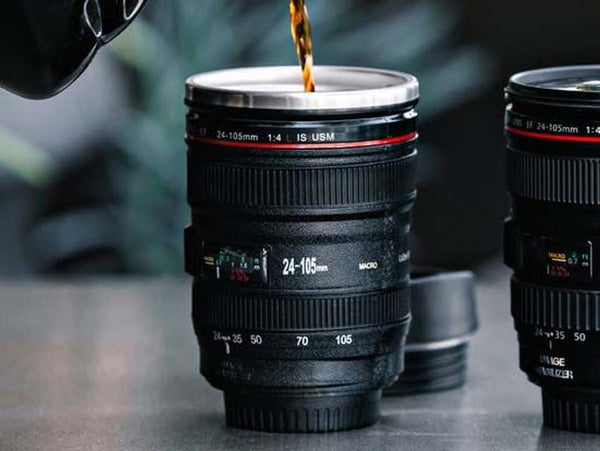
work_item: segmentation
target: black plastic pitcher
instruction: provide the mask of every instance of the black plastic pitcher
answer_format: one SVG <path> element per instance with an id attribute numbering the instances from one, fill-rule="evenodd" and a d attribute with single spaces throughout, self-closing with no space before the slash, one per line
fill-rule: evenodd
<path id="1" fill-rule="evenodd" d="M 146 2 L 146 0 L 7 0 L 0 3 L 0 87 L 22 96 L 32 98 L 45 98 L 55 95 L 75 80 L 89 64 L 98 48 L 118 34 L 130 23 Z"/>

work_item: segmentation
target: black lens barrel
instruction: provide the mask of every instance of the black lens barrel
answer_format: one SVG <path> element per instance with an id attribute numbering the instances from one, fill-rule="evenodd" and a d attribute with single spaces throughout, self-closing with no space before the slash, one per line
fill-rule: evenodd
<path id="1" fill-rule="evenodd" d="M 521 368 L 531 381 L 542 388 L 544 421 L 547 426 L 569 430 L 600 433 L 600 358 L 596 350 L 600 344 L 600 272 L 596 260 L 600 247 L 600 163 L 597 155 L 600 144 L 600 93 L 588 90 L 589 82 L 600 78 L 600 67 L 573 67 L 533 71 L 513 76 L 506 91 L 507 182 L 511 203 L 511 216 L 505 224 L 505 263 L 515 270 L 511 285 L 511 309 L 519 339 Z"/>
<path id="2" fill-rule="evenodd" d="M 201 352 L 201 372 L 213 386 L 224 391 L 227 423 L 235 427 L 276 432 L 315 432 L 351 429 L 377 422 L 382 389 L 393 382 L 403 367 L 403 348 L 410 320 L 408 235 L 411 209 L 416 193 L 416 98 L 402 103 L 373 108 L 329 111 L 301 109 L 210 106 L 203 102 L 203 90 L 187 98 L 188 200 L 192 210 L 192 223 L 185 231 L 186 271 L 194 276 L 192 317 Z M 319 98 L 307 96 L 307 103 Z M 276 96 L 267 101 L 282 101 Z"/>

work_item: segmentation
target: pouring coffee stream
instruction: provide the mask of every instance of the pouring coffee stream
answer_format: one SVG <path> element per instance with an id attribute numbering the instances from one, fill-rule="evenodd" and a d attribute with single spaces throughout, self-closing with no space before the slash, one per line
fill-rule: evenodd
<path id="1" fill-rule="evenodd" d="M 290 25 L 292 37 L 296 46 L 298 56 L 302 72 L 304 87 L 305 92 L 315 92 L 315 85 L 313 73 L 313 58 L 311 28 L 305 0 L 290 0 Z"/>

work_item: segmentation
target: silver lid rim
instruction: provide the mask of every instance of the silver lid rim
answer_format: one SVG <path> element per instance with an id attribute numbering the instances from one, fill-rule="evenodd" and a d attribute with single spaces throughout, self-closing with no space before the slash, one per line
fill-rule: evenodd
<path id="1" fill-rule="evenodd" d="M 315 66 L 315 77 L 317 84 L 317 91 L 313 93 L 302 92 L 301 72 L 298 66 L 271 66 L 264 67 L 229 69 L 202 73 L 189 77 L 186 82 L 186 100 L 193 104 L 238 108 L 301 111 L 352 111 L 395 106 L 417 102 L 419 95 L 419 85 L 416 77 L 402 72 L 346 66 Z M 327 88 L 323 91 L 319 91 L 319 79 Z M 339 89 L 332 83 L 339 82 Z M 266 90 L 265 85 L 273 88 Z M 292 85 L 296 90 L 288 89 Z"/>
<path id="2" fill-rule="evenodd" d="M 579 85 L 584 82 L 591 81 L 596 81 L 600 79 L 600 65 L 589 65 L 587 66 L 570 66 L 554 67 L 531 70 L 518 73 L 511 76 L 506 89 L 507 101 L 517 100 L 543 105 L 553 105 L 574 106 L 578 108 L 592 108 L 597 109 L 600 102 L 600 90 L 580 89 Z"/>
<path id="3" fill-rule="evenodd" d="M 510 77 L 509 82 L 525 87 L 551 90 L 555 90 L 558 88 L 546 87 L 540 84 L 539 76 L 544 76 L 548 78 L 559 76 L 559 78 L 565 77 L 567 74 L 571 76 L 575 73 L 581 76 L 583 74 L 594 74 L 596 77 L 600 75 L 600 65 L 574 65 L 570 66 L 559 66 L 528 70 L 519 72 L 514 74 Z M 536 79 L 537 83 L 532 83 L 529 79 Z"/>

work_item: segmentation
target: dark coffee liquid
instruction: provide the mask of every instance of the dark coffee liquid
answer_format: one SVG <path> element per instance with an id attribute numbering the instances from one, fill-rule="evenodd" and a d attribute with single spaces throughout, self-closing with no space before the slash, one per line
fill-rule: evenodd
<path id="1" fill-rule="evenodd" d="M 313 59 L 312 44 L 311 29 L 305 0 L 290 0 L 290 19 L 291 33 L 296 46 L 299 59 L 302 71 L 304 87 L 305 92 L 315 92 L 315 86 L 313 72 Z"/>

